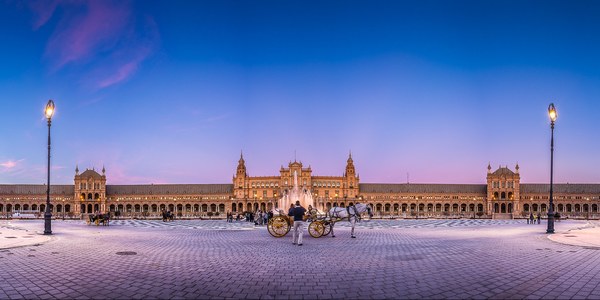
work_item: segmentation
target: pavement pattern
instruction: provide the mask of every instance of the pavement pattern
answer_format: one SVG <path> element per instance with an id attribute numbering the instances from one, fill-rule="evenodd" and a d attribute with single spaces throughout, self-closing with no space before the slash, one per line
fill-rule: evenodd
<path id="1" fill-rule="evenodd" d="M 259 299 L 394 299 L 403 298 L 426 299 L 468 298 L 479 299 L 600 299 L 600 246 L 591 242 L 571 246 L 578 236 L 589 237 L 600 231 L 599 223 L 587 221 L 565 221 L 556 223 L 557 233 L 550 240 L 545 233 L 545 221 L 540 225 L 528 225 L 522 220 L 375 220 L 359 223 L 356 239 L 351 239 L 347 223 L 336 224 L 336 237 L 311 238 L 306 232 L 303 247 L 291 245 L 291 233 L 282 238 L 271 237 L 265 227 L 256 227 L 248 222 L 194 221 L 116 220 L 109 226 L 89 226 L 80 221 L 53 221 L 53 234 L 50 238 L 39 233 L 43 230 L 43 220 L 0 221 L 0 299 L 72 299 L 109 298 L 126 299 L 236 298 Z M 20 238 L 21 244 L 15 245 L 17 233 L 34 238 Z"/>

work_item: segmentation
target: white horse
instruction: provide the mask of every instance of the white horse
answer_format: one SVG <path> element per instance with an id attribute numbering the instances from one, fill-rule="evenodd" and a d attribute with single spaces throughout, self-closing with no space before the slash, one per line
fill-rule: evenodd
<path id="1" fill-rule="evenodd" d="M 347 207 L 334 207 L 329 210 L 328 216 L 332 219 L 343 219 L 347 218 L 351 224 L 351 238 L 357 238 L 354 234 L 355 226 L 356 222 L 361 219 L 361 214 L 366 211 L 369 215 L 369 217 L 373 217 L 372 209 L 370 205 L 361 203 L 357 203 Z M 335 237 L 333 229 L 335 222 L 330 222 L 329 226 L 331 231 L 332 237 Z"/>

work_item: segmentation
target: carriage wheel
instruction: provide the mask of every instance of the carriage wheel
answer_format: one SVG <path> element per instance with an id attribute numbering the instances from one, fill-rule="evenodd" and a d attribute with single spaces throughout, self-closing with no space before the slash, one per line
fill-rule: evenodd
<path id="1" fill-rule="evenodd" d="M 324 232 L 325 227 L 321 221 L 314 221 L 313 223 L 312 221 L 308 227 L 308 231 L 310 235 L 314 238 L 318 238 L 322 236 Z"/>
<path id="2" fill-rule="evenodd" d="M 275 237 L 283 237 L 289 232 L 290 228 L 287 218 L 285 218 L 281 216 L 277 216 L 269 220 L 267 227 L 270 234 Z"/>
<path id="3" fill-rule="evenodd" d="M 323 225 L 324 229 L 323 236 L 327 236 L 331 231 L 330 222 L 325 222 Z"/>

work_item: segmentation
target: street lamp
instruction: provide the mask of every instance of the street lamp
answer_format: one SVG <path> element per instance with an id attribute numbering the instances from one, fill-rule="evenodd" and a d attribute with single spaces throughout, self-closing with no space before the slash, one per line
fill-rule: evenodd
<path id="1" fill-rule="evenodd" d="M 555 122 L 557 118 L 557 112 L 553 103 L 551 103 L 548 108 L 548 112 L 551 122 L 551 155 L 550 178 L 550 186 L 549 205 L 548 216 L 547 233 L 551 234 L 555 232 L 554 229 L 554 220 L 553 197 L 553 161 L 554 141 L 553 137 L 554 127 Z"/>
<path id="2" fill-rule="evenodd" d="M 44 235 L 52 235 L 51 224 L 51 218 L 52 216 L 50 208 L 50 158 L 51 140 L 50 135 L 51 119 L 54 113 L 55 109 L 55 105 L 53 100 L 49 100 L 46 106 L 45 111 L 45 115 L 47 119 L 48 129 L 48 153 L 47 176 L 47 192 L 46 207 L 44 215 L 45 227 L 44 231 Z"/>

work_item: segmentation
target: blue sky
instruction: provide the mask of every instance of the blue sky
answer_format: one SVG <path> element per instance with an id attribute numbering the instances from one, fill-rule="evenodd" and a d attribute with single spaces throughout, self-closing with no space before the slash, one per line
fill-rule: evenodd
<path id="1" fill-rule="evenodd" d="M 0 35 L 3 41 L 0 51 L 0 106 L 1 110 L 0 183 L 41 183 L 45 182 L 46 124 L 41 111 L 50 97 L 58 108 L 52 125 L 53 182 L 71 184 L 76 164 L 81 169 L 106 166 L 109 183 L 229 183 L 243 149 L 250 175 L 277 175 L 279 167 L 294 159 L 294 154 L 317 175 L 341 175 L 350 149 L 362 182 L 406 182 L 408 172 L 412 183 L 484 183 L 488 162 L 494 166 L 520 164 L 523 182 L 547 182 L 549 178 L 549 122 L 546 109 L 554 101 L 560 114 L 556 127 L 555 178 L 559 182 L 600 182 L 597 112 L 600 108 L 600 20 L 600 3 L 589 1 L 146 1 L 131 2 L 119 1 L 0 1 Z"/>

